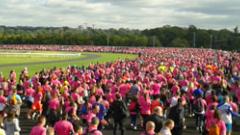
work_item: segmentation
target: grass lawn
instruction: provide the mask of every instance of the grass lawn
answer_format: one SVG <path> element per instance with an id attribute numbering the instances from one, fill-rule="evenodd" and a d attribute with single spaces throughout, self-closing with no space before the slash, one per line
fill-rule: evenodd
<path id="1" fill-rule="evenodd" d="M 84 52 L 80 54 L 82 55 L 80 56 L 76 56 L 70 57 L 72 56 L 64 57 L 57 57 L 53 56 L 49 57 L 31 56 L 18 56 L 14 55 L 12 56 L 0 54 L 0 71 L 1 72 L 3 73 L 5 77 L 9 77 L 8 76 L 10 70 L 15 70 L 17 73 L 18 76 L 20 72 L 24 67 L 28 67 L 29 71 L 29 74 L 32 76 L 34 73 L 39 71 L 44 68 L 53 68 L 54 66 L 59 67 L 66 67 L 69 65 L 83 66 L 81 65 L 87 66 L 91 63 L 98 63 L 96 62 L 103 63 L 117 60 L 118 59 L 133 59 L 137 57 L 137 55 L 131 54 L 108 53 L 94 53 Z M 99 57 L 93 58 L 95 59 L 82 60 L 82 58 L 87 57 L 86 54 L 94 54 L 98 56 Z M 49 53 L 54 54 L 57 52 L 50 52 L 44 51 L 41 53 Z M 30 63 L 34 63 L 35 62 L 41 62 L 37 64 L 32 64 Z M 40 63 L 43 62 L 48 62 L 51 61 L 51 63 Z M 74 60 L 74 62 L 72 61 L 67 61 L 70 60 Z M 17 64 L 24 64 L 22 65 L 16 65 Z M 6 66 L 2 67 L 1 66 L 5 65 Z M 38 52 L 39 54 L 39 51 L 35 51 Z M 57 59 L 57 62 L 53 62 L 56 61 Z M 15 65 L 11 65 L 12 64 L 13 64 Z M 31 65 L 27 65 L 30 64 L 31 64 Z"/>

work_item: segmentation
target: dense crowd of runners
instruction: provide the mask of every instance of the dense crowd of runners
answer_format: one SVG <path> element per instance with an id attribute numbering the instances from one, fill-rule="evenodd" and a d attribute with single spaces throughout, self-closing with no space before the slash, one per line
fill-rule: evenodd
<path id="1" fill-rule="evenodd" d="M 117 129 L 119 129 L 122 135 L 126 134 L 125 129 L 125 120 L 129 119 L 132 130 L 137 130 L 142 129 L 141 135 L 181 135 L 186 126 L 186 117 L 195 117 L 196 123 L 196 132 L 206 135 L 231 135 L 234 117 L 239 117 L 240 93 L 240 53 L 228 52 L 219 50 L 199 49 L 157 48 L 123 48 L 111 47 L 49 46 L 17 46 L 11 46 L 12 48 L 26 50 L 56 50 L 106 52 L 114 52 L 135 53 L 140 56 L 134 60 L 125 60 L 121 59 L 110 63 L 90 65 L 86 67 L 69 66 L 65 68 L 60 68 L 44 69 L 36 73 L 32 76 L 28 76 L 28 69 L 25 67 L 18 77 L 13 69 L 7 78 L 0 74 L 0 123 L 1 127 L 0 134 L 12 135 L 16 135 L 21 133 L 18 116 L 23 115 L 29 119 L 37 119 L 38 123 L 32 129 L 30 135 L 102 135 L 102 130 L 108 126 L 113 125 L 113 135 L 117 135 Z M 28 114 L 21 114 L 20 112 L 24 105 L 28 108 Z M 1 48 L 8 49 L 8 45 Z"/>

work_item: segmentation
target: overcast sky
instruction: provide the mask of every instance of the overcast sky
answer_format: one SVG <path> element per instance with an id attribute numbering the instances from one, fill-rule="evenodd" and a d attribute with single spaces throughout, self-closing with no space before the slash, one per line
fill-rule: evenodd
<path id="1" fill-rule="evenodd" d="M 160 27 L 164 25 L 174 25 L 187 27 L 191 24 L 201 28 L 220 29 L 224 28 L 233 29 L 235 26 L 240 25 L 240 0 L 0 0 L 0 25 L 17 26 L 65 26 L 76 27 L 80 25 L 87 26 L 92 26 L 93 23 L 98 28 L 119 28 L 121 27 L 135 29 L 135 28 L 140 29 Z"/>

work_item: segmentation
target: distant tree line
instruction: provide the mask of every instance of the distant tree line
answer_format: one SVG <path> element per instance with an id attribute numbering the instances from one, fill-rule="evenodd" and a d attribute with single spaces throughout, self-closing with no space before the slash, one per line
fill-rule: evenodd
<path id="1" fill-rule="evenodd" d="M 237 26 L 232 31 L 227 29 L 217 30 L 212 30 L 200 29 L 192 25 L 186 28 L 179 27 L 166 25 L 158 28 L 141 30 L 129 29 L 119 28 L 121 29 L 95 29 L 91 27 L 84 28 L 80 26 L 78 28 L 62 27 L 29 27 L 15 26 L 17 27 L 0 26 L 0 44 L 48 44 L 77 45 L 93 45 L 126 46 L 153 47 L 184 47 L 211 48 L 229 50 L 239 50 L 240 46 L 240 35 Z"/>

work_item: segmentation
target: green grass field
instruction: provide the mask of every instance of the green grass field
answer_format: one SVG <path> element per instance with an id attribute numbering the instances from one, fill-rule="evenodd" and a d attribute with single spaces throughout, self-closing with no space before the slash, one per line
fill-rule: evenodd
<path id="1" fill-rule="evenodd" d="M 70 65 L 83 66 L 81 65 L 87 66 L 91 63 L 103 63 L 117 60 L 118 59 L 133 59 L 137 57 L 137 55 L 131 54 L 108 53 L 94 53 L 84 52 L 79 56 L 70 56 L 64 57 L 54 56 L 46 57 L 34 55 L 22 55 L 22 54 L 18 56 L 17 54 L 11 55 L 7 55 L 0 52 L 0 72 L 1 72 L 7 77 L 9 73 L 10 70 L 14 70 L 18 73 L 16 74 L 19 75 L 21 70 L 25 67 L 28 67 L 30 76 L 44 68 L 62 67 L 64 68 Z M 55 52 L 43 51 L 40 53 L 48 54 L 61 54 L 65 53 L 67 54 L 70 52 Z M 86 58 L 90 56 L 87 55 L 94 55 L 94 56 L 90 58 Z M 41 52 L 37 51 L 32 52 L 35 53 L 39 53 Z M 22 51 L 17 51 L 20 52 Z"/>

